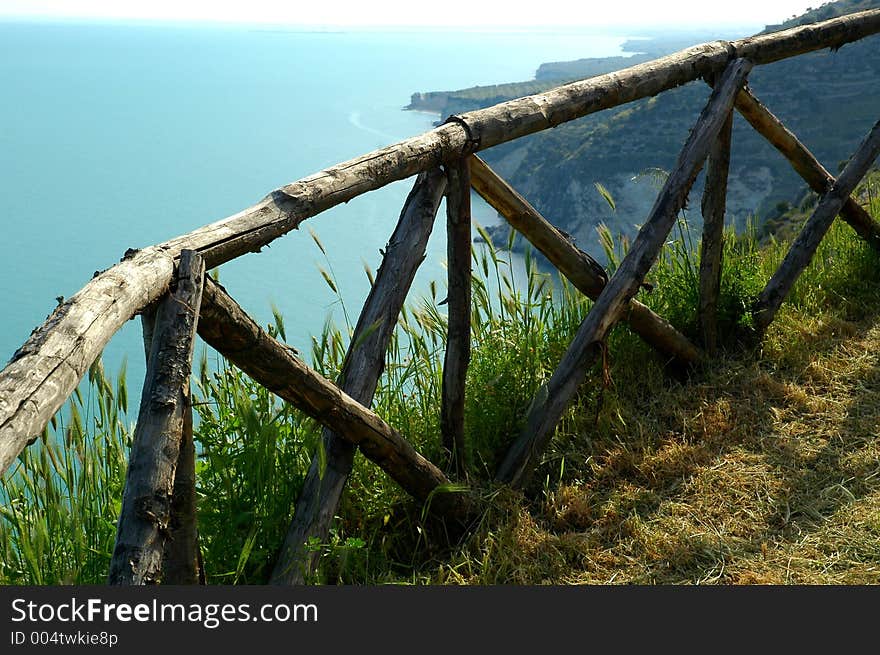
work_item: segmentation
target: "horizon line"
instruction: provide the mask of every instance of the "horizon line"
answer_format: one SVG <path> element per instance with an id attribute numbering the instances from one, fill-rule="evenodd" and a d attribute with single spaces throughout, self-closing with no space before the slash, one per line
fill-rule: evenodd
<path id="1" fill-rule="evenodd" d="M 467 25 L 434 23 L 296 23 L 283 20 L 264 19 L 242 20 L 211 17 L 187 18 L 52 14 L 28 14 L 0 13 L 0 22 L 86 23 L 144 25 L 158 26 L 167 25 L 235 26 L 244 27 L 274 27 L 297 29 L 301 31 L 357 31 L 418 29 L 423 30 L 454 30 L 470 32 L 488 31 L 511 32 L 579 31 L 609 29 L 626 30 L 660 30 L 676 33 L 692 31 L 710 31 L 714 29 L 744 29 L 765 28 L 780 24 L 765 24 L 758 22 L 742 22 L 660 23 L 639 23 L 607 22 L 583 24 L 508 24 L 472 23 Z"/>

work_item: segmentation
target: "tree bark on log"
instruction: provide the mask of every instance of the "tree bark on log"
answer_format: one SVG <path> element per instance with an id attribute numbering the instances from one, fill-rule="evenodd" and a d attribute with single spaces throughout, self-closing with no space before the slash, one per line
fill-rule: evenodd
<path id="1" fill-rule="evenodd" d="M 527 481 L 565 409 L 574 397 L 609 331 L 639 287 L 660 251 L 686 200 L 689 191 L 732 107 L 735 95 L 742 86 L 751 68 L 751 63 L 738 58 L 728 66 L 688 138 L 672 171 L 658 197 L 647 220 L 615 274 L 604 288 L 582 324 L 555 372 L 536 394 L 529 411 L 525 426 L 518 439 L 509 450 L 496 475 L 498 481 L 519 487 Z"/>
<path id="2" fill-rule="evenodd" d="M 197 521 L 196 480 L 195 466 L 196 460 L 193 429 L 192 400 L 190 390 L 187 389 L 183 426 L 172 492 L 168 525 L 168 536 L 166 540 L 162 560 L 162 584 L 179 585 L 198 585 L 204 576 L 199 550 Z"/>
<path id="3" fill-rule="evenodd" d="M 426 247 L 446 185 L 445 175 L 439 169 L 419 175 L 402 211 L 398 224 L 385 249 L 385 254 L 354 331 L 338 383 L 343 391 L 365 406 L 370 405 L 383 370 L 388 346 L 399 315 L 418 268 L 425 257 Z M 351 472 L 356 446 L 331 430 L 325 429 L 322 436 L 326 458 L 323 473 L 319 456 L 313 459 L 297 503 L 284 545 L 271 577 L 272 584 L 303 584 L 307 575 L 314 571 L 319 554 L 304 547 L 313 537 L 322 543 L 326 541 L 345 484 Z"/>
<path id="4" fill-rule="evenodd" d="M 752 126 L 761 135 L 783 155 L 812 190 L 821 195 L 825 193 L 833 184 L 834 178 L 798 138 L 747 89 L 743 89 L 737 97 L 735 104 L 736 109 Z M 846 198 L 839 216 L 875 249 L 880 249 L 880 225 L 852 198 Z"/>
<path id="5" fill-rule="evenodd" d="M 828 47 L 838 47 L 880 31 L 880 10 L 871 10 L 840 17 L 823 22 L 732 42 L 718 41 L 700 45 L 619 71 L 564 85 L 542 93 L 501 103 L 495 106 L 460 115 L 455 120 L 422 134 L 337 165 L 272 192 L 260 203 L 236 215 L 162 244 L 164 248 L 174 251 L 184 247 L 200 249 L 209 269 L 248 252 L 255 251 L 298 226 L 304 220 L 329 208 L 387 184 L 456 160 L 475 149 L 481 150 L 609 108 L 647 97 L 723 70 L 732 59 L 742 57 L 757 63 L 767 63 Z"/>
<path id="6" fill-rule="evenodd" d="M 471 214 L 470 200 L 471 186 L 468 157 L 446 165 L 447 182 L 446 199 L 447 227 L 448 323 L 447 340 L 442 377 L 440 426 L 443 446 L 451 467 L 459 477 L 466 475 L 466 457 L 464 431 L 465 387 L 471 348 Z"/>
<path id="7" fill-rule="evenodd" d="M 6 470 L 33 436 L 40 434 L 52 416 L 59 410 L 115 332 L 136 313 L 163 295 L 167 291 L 174 267 L 174 260 L 164 252 L 152 251 L 136 261 L 125 261 L 96 278 L 74 296 L 58 305 L 43 325 L 36 329 L 0 374 L 0 473 Z"/>
<path id="8" fill-rule="evenodd" d="M 209 269 L 249 252 L 255 252 L 300 225 L 304 220 L 361 194 L 464 156 L 604 109 L 644 98 L 721 71 L 734 56 L 746 57 L 757 63 L 767 63 L 828 47 L 836 48 L 880 31 L 880 10 L 869 10 L 794 29 L 732 42 L 717 42 L 700 45 L 663 58 L 466 114 L 426 133 L 347 161 L 274 191 L 257 204 L 237 214 L 134 254 L 124 262 L 97 276 L 68 302 L 63 304 L 35 332 L 0 375 L 0 471 L 4 471 L 32 437 L 39 435 L 78 383 L 84 373 L 119 327 L 165 292 L 172 278 L 172 263 L 185 248 L 201 252 Z"/>
<path id="9" fill-rule="evenodd" d="M 162 571 L 163 583 L 179 585 L 198 584 L 204 579 L 198 541 L 196 506 L 195 448 L 193 430 L 191 388 L 186 388 L 186 403 L 183 416 L 183 426 L 178 461 L 176 467 L 170 508 L 169 531 L 163 554 Z M 141 316 L 146 365 L 149 369 L 156 319 L 156 307 L 150 306 Z"/>
<path id="10" fill-rule="evenodd" d="M 458 515 L 467 511 L 467 500 L 462 493 L 437 493 L 450 482 L 437 467 L 417 452 L 408 441 L 372 411 L 366 408 L 298 359 L 293 349 L 269 336 L 228 295 L 222 287 L 208 277 L 205 284 L 199 321 L 199 335 L 210 345 L 263 386 L 347 440 L 359 446 L 364 455 L 376 463 L 413 497 L 424 502 L 430 498 L 432 511 L 446 515 Z"/>
<path id="11" fill-rule="evenodd" d="M 819 244 L 847 199 L 880 153 L 880 121 L 878 121 L 848 163 L 841 174 L 821 200 L 790 248 L 783 261 L 760 295 L 754 309 L 755 326 L 758 331 L 763 332 L 769 326 L 794 283 L 810 262 Z"/>
<path id="12" fill-rule="evenodd" d="M 474 189 L 559 270 L 581 293 L 594 300 L 598 297 L 607 282 L 607 273 L 589 254 L 581 250 L 535 209 L 527 201 L 480 158 L 475 155 L 471 158 L 471 181 Z M 634 298 L 623 314 L 631 329 L 672 362 L 681 367 L 692 365 L 701 359 L 702 354 L 698 348 L 667 321 Z"/>
<path id="13" fill-rule="evenodd" d="M 150 357 L 131 450 L 122 505 L 108 579 L 110 585 L 141 585 L 162 583 L 162 560 L 168 534 L 175 477 L 186 420 L 192 358 L 204 271 L 204 265 L 199 253 L 184 250 L 181 254 L 175 287 L 157 309 Z"/>
<path id="14" fill-rule="evenodd" d="M 699 304 L 698 318 L 701 329 L 704 346 L 709 353 L 714 353 L 717 348 L 717 307 L 720 290 L 723 243 L 723 236 L 733 117 L 731 112 L 711 148 L 708 158 L 705 188 L 702 200 L 702 213 L 704 220 L 700 261 Z"/>

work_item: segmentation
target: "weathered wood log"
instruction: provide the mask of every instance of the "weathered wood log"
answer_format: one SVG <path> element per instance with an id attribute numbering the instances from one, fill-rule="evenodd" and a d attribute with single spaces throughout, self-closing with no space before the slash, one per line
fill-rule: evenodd
<path id="1" fill-rule="evenodd" d="M 195 452 L 192 415 L 191 390 L 187 386 L 185 397 L 186 404 L 183 411 L 183 427 L 170 504 L 169 529 L 163 553 L 161 567 L 163 584 L 199 584 L 204 575 L 201 569 L 197 530 L 195 476 Z M 156 306 L 151 306 L 141 314 L 141 318 L 146 364 L 149 369 L 156 318 Z"/>
<path id="2" fill-rule="evenodd" d="M 702 213 L 704 221 L 701 246 L 698 319 L 701 329 L 704 347 L 712 354 L 717 348 L 717 307 L 720 290 L 724 224 L 733 119 L 732 113 L 725 122 L 709 153 L 707 167 L 705 188 L 702 200 Z"/>
<path id="3" fill-rule="evenodd" d="M 470 164 L 472 186 L 482 198 L 502 215 L 510 225 L 526 238 L 538 250 L 583 294 L 595 301 L 607 282 L 607 273 L 589 254 L 581 250 L 542 215 L 524 198 L 477 156 L 473 154 Z M 623 314 L 631 329 L 675 364 L 684 367 L 699 361 L 702 356 L 700 350 L 668 322 L 634 298 Z"/>
<path id="4" fill-rule="evenodd" d="M 735 58 L 745 58 L 756 64 L 764 64 L 827 47 L 838 48 L 844 44 L 880 31 L 880 9 L 856 13 L 819 23 L 730 42 L 717 41 L 696 46 L 653 61 L 640 64 L 615 72 L 572 83 L 541 93 L 460 115 L 458 119 L 467 124 L 471 142 L 479 150 L 561 124 L 588 114 L 650 96 L 694 80 L 718 74 Z"/>
<path id="5" fill-rule="evenodd" d="M 880 121 L 878 121 L 852 157 L 840 175 L 823 197 L 790 248 L 781 264 L 758 298 L 754 310 L 754 318 L 756 329 L 762 333 L 772 321 L 782 303 L 796 280 L 809 264 L 821 241 L 846 200 L 880 153 Z"/>
<path id="6" fill-rule="evenodd" d="M 0 472 L 5 471 L 32 436 L 40 434 L 49 420 L 60 408 L 115 332 L 139 310 L 167 292 L 174 265 L 173 259 L 164 252 L 154 251 L 135 261 L 126 261 L 97 277 L 73 297 L 61 303 L 15 354 L 0 374 Z"/>
<path id="7" fill-rule="evenodd" d="M 150 358 L 131 450 L 122 505 L 108 579 L 112 585 L 142 585 L 162 582 L 162 557 L 167 537 L 175 475 L 187 411 L 192 357 L 204 269 L 200 254 L 185 250 L 181 255 L 175 287 L 157 308 Z"/>
<path id="8" fill-rule="evenodd" d="M 616 72 L 565 85 L 552 90 L 467 113 L 433 130 L 337 165 L 272 192 L 260 203 L 235 215 L 161 245 L 172 252 L 185 247 L 201 250 L 210 268 L 248 252 L 255 251 L 298 226 L 305 219 L 366 192 L 455 160 L 475 149 L 482 150 L 605 109 L 641 99 L 723 70 L 732 58 L 743 57 L 757 63 L 767 63 L 828 47 L 838 47 L 880 31 L 880 9 L 840 17 L 823 22 L 732 42 L 719 41 L 700 45 Z"/>
<path id="9" fill-rule="evenodd" d="M 751 68 L 751 62 L 739 59 L 731 63 L 722 75 L 685 144 L 676 164 L 659 195 L 648 218 L 616 272 L 597 299 L 549 381 L 539 390 L 530 407 L 525 426 L 516 442 L 512 445 L 496 474 L 496 480 L 515 486 L 522 486 L 528 479 L 565 409 L 574 397 L 609 331 L 639 287 L 659 253 L 686 200 L 689 191 L 708 154 L 710 148 L 728 117 L 737 91 L 741 88 Z"/>
<path id="10" fill-rule="evenodd" d="M 439 514 L 454 515 L 467 510 L 467 500 L 462 493 L 436 493 L 450 482 L 437 467 L 417 452 L 409 442 L 376 414 L 359 403 L 297 358 L 292 348 L 272 338 L 247 315 L 218 283 L 206 277 L 199 322 L 199 335 L 210 345 L 263 386 L 347 440 L 359 446 L 364 455 L 385 470 L 404 490 L 420 501 L 431 499 L 431 509 Z"/>
<path id="11" fill-rule="evenodd" d="M 200 571 L 200 558 L 197 523 L 196 482 L 195 464 L 196 460 L 193 429 L 192 400 L 191 395 L 187 389 L 183 419 L 183 426 L 171 497 L 167 536 L 162 557 L 162 583 L 172 585 L 198 585 L 204 573 Z"/>
<path id="12" fill-rule="evenodd" d="M 458 476 L 466 476 L 466 459 L 464 431 L 465 385 L 471 350 L 471 215 L 470 200 L 471 186 L 468 157 L 446 165 L 447 183 L 446 197 L 447 219 L 448 331 L 442 378 L 440 423 L 443 446 L 449 463 Z"/>
<path id="13" fill-rule="evenodd" d="M 419 175 L 401 213 L 399 221 L 385 249 L 385 254 L 355 328 L 338 383 L 342 390 L 364 406 L 370 405 L 385 364 L 387 349 L 399 315 L 419 265 L 424 260 L 427 244 L 446 185 L 445 175 L 439 169 Z M 284 545 L 271 577 L 272 584 L 303 584 L 307 575 L 314 571 L 319 554 L 304 547 L 313 538 L 325 543 L 345 484 L 351 472 L 356 446 L 331 430 L 325 429 L 322 436 L 325 458 L 322 474 L 321 458 L 316 455 L 313 459 L 297 503 Z"/>
<path id="14" fill-rule="evenodd" d="M 786 158 L 793 168 L 816 193 L 823 194 L 830 188 L 834 181 L 833 177 L 799 139 L 747 89 L 743 89 L 737 97 L 735 104 L 736 109 L 752 126 L 758 132 Z M 840 217 L 874 248 L 880 249 L 880 226 L 861 205 L 852 198 L 846 198 L 840 212 Z"/>
<path id="15" fill-rule="evenodd" d="M 825 48 L 837 50 L 845 44 L 877 32 L 880 16 L 872 10 L 863 12 L 855 12 L 833 19 L 746 38 L 731 42 L 736 57 L 745 58 L 757 65 L 767 64 L 801 54 Z"/>
<path id="16" fill-rule="evenodd" d="M 38 435 L 75 387 L 90 364 L 122 324 L 163 294 L 171 280 L 171 261 L 184 249 L 200 250 L 209 269 L 249 252 L 257 251 L 298 226 L 308 218 L 356 196 L 480 150 L 605 109 L 653 95 L 722 70 L 733 56 L 743 56 L 762 64 L 828 47 L 838 47 L 880 31 L 880 10 L 870 10 L 767 35 L 731 42 L 709 43 L 613 73 L 558 87 L 553 90 L 469 113 L 430 131 L 337 165 L 272 192 L 265 199 L 235 215 L 135 254 L 130 260 L 99 275 L 39 327 L 7 367 L 0 372 L 0 471 L 4 471 L 32 436 Z M 109 312 L 99 311 L 110 303 Z"/>

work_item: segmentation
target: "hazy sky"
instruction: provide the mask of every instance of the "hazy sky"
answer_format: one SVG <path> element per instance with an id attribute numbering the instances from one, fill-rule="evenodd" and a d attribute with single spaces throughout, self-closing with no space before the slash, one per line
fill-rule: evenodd
<path id="1" fill-rule="evenodd" d="M 211 20 L 258 23 L 266 22 L 308 25 L 494 25 L 498 26 L 527 25 L 541 26 L 552 25 L 703 25 L 709 27 L 720 24 L 761 25 L 779 22 L 810 7 L 822 4 L 822 0 L 740 0 L 734 3 L 685 0 L 633 0 L 567 3 L 541 3 L 492 0 L 337 0 L 330 2 L 308 0 L 0 0 L 0 16 L 94 17 L 159 20 Z M 539 15 L 542 6 L 548 10 Z"/>

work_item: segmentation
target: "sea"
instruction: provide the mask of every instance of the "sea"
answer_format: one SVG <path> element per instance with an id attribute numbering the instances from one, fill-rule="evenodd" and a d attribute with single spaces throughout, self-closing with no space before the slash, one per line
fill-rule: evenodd
<path id="1" fill-rule="evenodd" d="M 403 110 L 412 93 L 527 80 L 543 62 L 618 55 L 629 36 L 581 28 L 521 30 L 383 29 L 322 29 L 262 25 L 95 23 L 38 21 L 0 21 L 0 365 L 6 362 L 63 297 L 74 295 L 95 273 L 116 263 L 127 248 L 142 248 L 226 217 L 254 204 L 272 190 L 334 164 L 431 129 L 438 115 Z M 284 316 L 288 343 L 306 353 L 328 319 L 339 325 L 355 320 L 369 289 L 364 266 L 376 270 L 412 181 L 398 182 L 314 217 L 258 254 L 250 254 L 220 267 L 219 278 L 234 298 L 263 325 L 271 321 L 273 306 Z M 144 370 L 139 321 L 130 321 L 104 349 L 105 367 L 111 374 L 127 363 L 129 386 L 139 390 Z M 410 299 L 423 297 L 431 280 L 444 281 L 445 239 L 441 213 Z M 488 226 L 499 222 L 495 212 L 475 196 L 474 221 Z M 321 269 L 333 276 L 337 292 L 326 283 Z M 325 256 L 310 231 L 323 243 Z"/>

